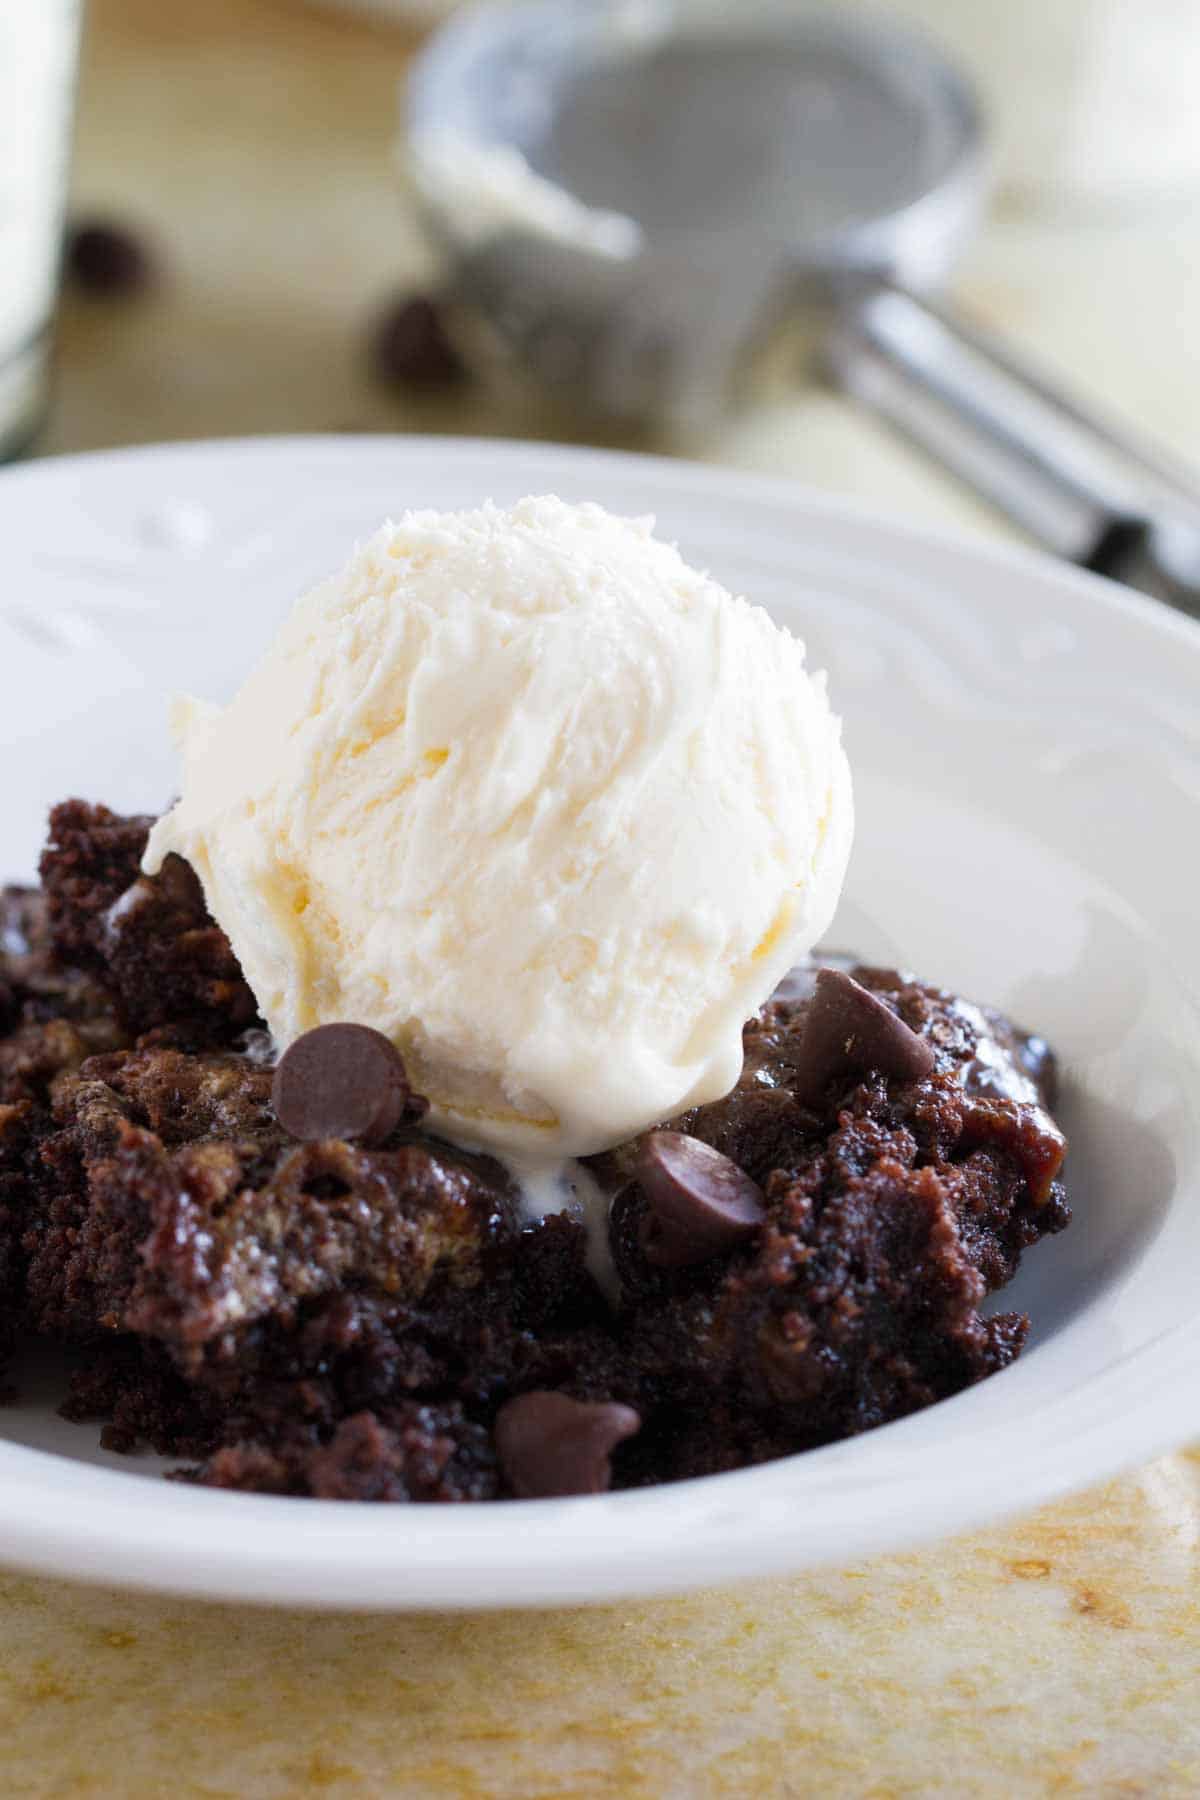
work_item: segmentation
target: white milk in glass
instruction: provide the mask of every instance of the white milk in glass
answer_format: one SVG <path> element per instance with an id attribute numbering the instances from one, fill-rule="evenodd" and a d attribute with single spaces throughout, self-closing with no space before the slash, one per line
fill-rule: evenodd
<path id="1" fill-rule="evenodd" d="M 29 438 L 40 419 L 45 400 L 51 330 L 57 288 L 82 0 L 0 0 L 0 456 L 13 453 Z"/>

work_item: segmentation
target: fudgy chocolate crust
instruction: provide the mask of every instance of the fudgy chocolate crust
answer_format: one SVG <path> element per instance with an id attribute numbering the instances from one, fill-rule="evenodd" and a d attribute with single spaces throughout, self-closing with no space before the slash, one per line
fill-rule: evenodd
<path id="1" fill-rule="evenodd" d="M 610 1306 L 589 1274 L 583 1225 L 562 1215 L 525 1227 L 506 1172 L 423 1131 L 419 1100 L 381 1144 L 292 1141 L 271 1109 L 272 1066 L 251 995 L 187 865 L 173 858 L 153 881 L 138 871 L 149 823 L 72 801 L 54 810 L 40 891 L 9 889 L 0 898 L 0 1333 L 6 1351 L 35 1333 L 76 1347 L 67 1417 L 105 1420 L 105 1443 L 189 1459 L 188 1480 L 258 1491 L 385 1501 L 494 1499 L 514 1491 L 496 1448 L 496 1414 L 520 1394 L 565 1395 L 585 1423 L 621 1417 L 610 1460 L 613 1485 L 635 1485 L 732 1468 L 835 1440 L 907 1414 L 1001 1369 L 1021 1351 L 1029 1321 L 1014 1312 L 981 1317 L 982 1301 L 1012 1278 L 1025 1248 L 1067 1224 L 1051 1052 L 995 1014 L 892 970 L 855 967 L 852 975 L 922 1042 L 916 1079 L 829 1060 L 815 1073 L 806 1027 L 813 975 L 798 975 L 746 1026 L 744 1074 L 729 1097 L 668 1123 L 731 1159 L 761 1194 L 761 1221 L 712 1254 L 677 1265 L 646 1255 L 648 1194 L 638 1184 L 636 1143 L 592 1160 L 612 1198 L 609 1235 L 621 1293 Z"/>
<path id="2" fill-rule="evenodd" d="M 49 840 L 41 858 L 40 871 L 46 903 L 47 932 L 53 955 L 64 965 L 98 974 L 110 992 L 114 1012 L 132 1035 L 160 1030 L 187 1047 L 223 1043 L 256 1022 L 257 1007 L 226 937 L 207 914 L 199 881 L 187 863 L 170 855 L 156 880 L 140 876 L 140 864 L 152 820 L 143 817 L 121 818 L 102 807 L 67 801 L 51 811 Z"/>

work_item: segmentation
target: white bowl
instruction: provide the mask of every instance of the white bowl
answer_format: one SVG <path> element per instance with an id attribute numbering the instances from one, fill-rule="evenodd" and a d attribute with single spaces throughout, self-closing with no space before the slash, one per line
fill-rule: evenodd
<path id="1" fill-rule="evenodd" d="M 860 825 L 847 894 L 832 940 L 1004 1007 L 1051 1038 L 1063 1055 L 1074 1225 L 1033 1252 L 1001 1303 L 1031 1312 L 1031 1345 L 1013 1368 L 919 1415 L 829 1448 L 731 1475 L 603 1497 L 471 1507 L 347 1505 L 230 1494 L 164 1484 L 159 1463 L 101 1452 L 95 1427 L 66 1425 L 53 1412 L 62 1385 L 51 1368 L 31 1373 L 20 1405 L 0 1413 L 0 1558 L 61 1573 L 210 1596 L 342 1607 L 467 1607 L 595 1600 L 707 1584 L 895 1548 L 1052 1498 L 1181 1442 L 1200 1427 L 1200 1028 L 1197 936 L 1200 629 L 1122 590 L 1030 555 L 940 539 L 784 485 L 649 459 L 489 442 L 301 439 L 163 448 L 29 465 L 0 478 L 0 876 L 32 873 L 47 804 L 72 792 L 153 811 L 173 788 L 163 700 L 178 685 L 218 697 L 231 689 L 297 592 L 340 561 L 351 540 L 408 505 L 460 506 L 544 490 L 658 518 L 661 531 L 807 638 L 812 663 L 828 667 L 855 771 Z"/>

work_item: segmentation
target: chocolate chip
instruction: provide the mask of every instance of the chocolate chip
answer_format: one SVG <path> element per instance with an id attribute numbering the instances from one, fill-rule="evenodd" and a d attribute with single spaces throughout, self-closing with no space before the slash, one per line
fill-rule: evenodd
<path id="1" fill-rule="evenodd" d="M 371 363 L 378 377 L 387 384 L 431 387 L 452 383 L 464 374 L 464 365 L 446 331 L 440 308 L 435 300 L 426 296 L 409 296 L 386 309 L 375 325 L 371 345 Z"/>
<path id="2" fill-rule="evenodd" d="M 831 1079 L 840 1073 L 877 1071 L 898 1080 L 915 1080 L 930 1074 L 936 1064 L 932 1047 L 914 1032 L 883 1001 L 841 970 L 824 968 L 818 971 L 814 992 L 803 1014 L 793 1090 L 801 1101 L 816 1106 L 823 1101 Z"/>
<path id="3" fill-rule="evenodd" d="M 660 1130 L 648 1133 L 639 1146 L 635 1173 L 649 1206 L 639 1233 L 639 1243 L 646 1260 L 662 1268 L 683 1267 L 709 1260 L 753 1234 L 765 1217 L 763 1195 L 757 1184 L 737 1164 L 702 1141 L 675 1131 Z"/>
<path id="4" fill-rule="evenodd" d="M 814 991 L 818 973 L 821 968 L 839 969 L 849 973 L 860 964 L 861 959 L 850 954 L 830 951 L 816 954 L 813 959 L 795 966 L 787 972 L 770 996 L 770 1004 L 792 1007 L 810 999 Z"/>
<path id="5" fill-rule="evenodd" d="M 66 274 L 82 291 L 95 296 L 113 297 L 135 293 L 146 288 L 153 278 L 154 266 L 150 253 L 142 240 L 124 226 L 104 221 L 90 221 L 74 226 L 68 237 L 64 258 Z"/>
<path id="6" fill-rule="evenodd" d="M 611 1483 L 611 1454 L 618 1444 L 638 1431 L 642 1420 L 634 1408 L 615 1402 L 583 1403 L 553 1391 L 536 1390 L 509 1401 L 500 1410 L 495 1421 L 495 1443 L 500 1465 L 513 1492 L 520 1498 L 554 1497 L 606 1491 Z"/>
<path id="7" fill-rule="evenodd" d="M 410 1091 L 402 1057 L 387 1037 L 371 1028 L 349 1022 L 318 1026 L 293 1042 L 280 1061 L 275 1073 L 271 1098 L 279 1122 L 291 1136 L 305 1142 L 330 1138 L 358 1139 L 369 1145 L 383 1142 L 402 1120 Z"/>

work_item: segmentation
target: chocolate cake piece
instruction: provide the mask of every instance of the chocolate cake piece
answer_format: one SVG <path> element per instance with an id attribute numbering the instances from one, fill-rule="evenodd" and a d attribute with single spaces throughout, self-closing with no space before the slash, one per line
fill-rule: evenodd
<path id="1" fill-rule="evenodd" d="M 18 887 L 0 888 L 0 1104 L 30 1101 L 45 1104 L 50 1083 L 63 1070 L 77 1067 L 87 1057 L 129 1041 L 126 1033 L 114 1016 L 108 991 L 93 975 L 60 962 L 50 939 L 47 902 L 39 891 Z"/>
<path id="2" fill-rule="evenodd" d="M 53 1100 L 53 1127 L 40 1143 L 26 1233 L 29 1321 L 37 1328 L 81 1337 L 96 1331 L 134 1331 L 170 1348 L 182 1366 L 196 1366 L 203 1353 L 231 1357 L 252 1326 L 294 1320 L 304 1303 L 341 1291 L 372 1294 L 412 1307 L 436 1290 L 469 1288 L 482 1280 L 488 1248 L 511 1229 L 512 1195 L 498 1169 L 490 1181 L 448 1147 L 418 1141 L 369 1152 L 338 1140 L 296 1146 L 285 1138 L 269 1109 L 271 1071 L 233 1053 L 191 1053 L 155 1046 L 98 1058 L 57 1082 Z"/>
<path id="3" fill-rule="evenodd" d="M 661 1464 L 695 1473 L 842 1438 L 912 1411 L 1000 1369 L 1018 1353 L 1029 1327 L 1023 1315 L 980 1317 L 986 1293 L 1011 1279 L 1025 1247 L 1068 1223 L 1069 1213 L 1058 1175 L 1066 1143 L 1040 1101 L 1054 1077 L 1050 1053 L 995 1017 L 894 972 L 862 969 L 856 975 L 935 1048 L 935 1067 L 923 1079 L 896 1082 L 871 1071 L 834 1078 L 819 1106 L 795 1098 L 803 1028 L 803 1001 L 770 1006 L 746 1030 L 746 1067 L 734 1093 L 673 1123 L 737 1159 L 762 1182 L 768 1218 L 755 1243 L 695 1267 L 663 1269 L 641 1250 L 647 1197 L 631 1182 L 614 1202 L 609 1229 L 625 1296 L 625 1378 L 613 1391 L 643 1408 L 647 1427 L 629 1457 L 647 1479 L 662 1479 Z M 988 1071 L 984 1093 L 974 1072 Z"/>
<path id="4" fill-rule="evenodd" d="M 0 1100 L 0 1398 L 6 1397 L 10 1390 L 4 1375 L 16 1341 L 22 1314 L 22 1268 L 19 1249 L 22 1212 L 26 1189 L 24 1167 L 29 1145 L 29 1107 L 27 1102 L 13 1103 Z"/>
<path id="5" fill-rule="evenodd" d="M 152 1205 L 150 1232 L 141 1249 L 142 1264 L 123 1316 L 129 1328 L 167 1344 L 185 1367 L 197 1366 L 202 1350 L 233 1357 L 248 1326 L 271 1320 L 289 1327 L 306 1302 L 350 1289 L 412 1308 L 430 1302 L 442 1292 L 474 1288 L 484 1281 L 488 1249 L 511 1226 L 503 1194 L 425 1144 L 369 1153 L 341 1141 L 297 1147 L 284 1154 L 256 1188 L 253 1167 L 227 1143 L 188 1146 L 145 1173 L 162 1183 Z"/>
<path id="6" fill-rule="evenodd" d="M 59 964 L 51 946 L 44 896 L 34 890 L 12 887 L 0 890 L 0 1369 L 5 1363 L 23 1319 L 24 1263 L 21 1245 L 31 1188 L 31 1168 L 36 1146 L 51 1125 L 50 1098 L 55 1083 L 98 1051 L 106 1051 L 126 1040 L 104 987 L 91 975 Z"/>
<path id="7" fill-rule="evenodd" d="M 119 1017 L 134 1036 L 165 1027 L 173 1040 L 190 1049 L 228 1044 L 257 1021 L 257 1007 L 226 936 L 207 913 L 200 884 L 191 868 L 178 857 L 168 856 L 157 878 L 139 872 L 152 820 L 144 817 L 121 818 L 103 807 L 72 799 L 52 809 L 49 840 L 40 863 L 54 953 L 63 964 L 98 974 L 111 993 Z"/>
<path id="8" fill-rule="evenodd" d="M 380 1128 L 381 1143 L 292 1140 L 272 1110 L 273 1058 L 227 940 L 207 915 L 195 876 L 175 858 L 154 881 L 138 873 L 149 823 L 71 801 L 55 811 L 42 893 L 8 889 L 0 899 L 0 1338 L 31 1330 L 75 1345 L 67 1416 L 103 1420 L 110 1448 L 150 1447 L 189 1460 L 191 1480 L 264 1492 L 392 1501 L 487 1499 L 512 1492 L 493 1440 L 496 1415 L 521 1395 L 561 1395 L 624 1420 L 609 1459 L 616 1487 L 743 1466 L 860 1432 L 958 1391 L 1012 1361 L 1029 1327 L 1021 1314 L 981 1315 L 986 1296 L 1012 1279 L 1025 1248 L 1067 1223 L 1050 1051 L 996 1014 L 895 971 L 838 964 L 838 978 L 799 973 L 744 1030 L 745 1068 L 731 1095 L 663 1124 L 709 1148 L 657 1159 L 653 1194 L 637 1178 L 652 1167 L 640 1140 L 590 1160 L 613 1196 L 609 1234 L 619 1290 L 615 1307 L 601 1297 L 583 1224 L 564 1215 L 521 1227 L 514 1188 L 499 1166 L 430 1136 L 418 1096 Z M 687 1193 L 687 1181 L 712 1178 L 725 1196 Z M 818 1033 L 809 1001 L 820 980 L 826 1017 Z M 652 1201 L 675 1236 L 646 1229 Z"/>
<path id="9" fill-rule="evenodd" d="M 730 1155 L 762 1183 L 826 1136 L 848 1102 L 887 1131 L 902 1130 L 912 1135 L 915 1165 L 951 1168 L 959 1223 L 991 1288 L 1003 1285 L 1015 1273 L 1021 1250 L 1043 1235 L 1064 1228 L 1069 1216 L 1059 1175 L 1067 1144 L 1048 1109 L 1054 1102 L 1057 1075 L 1054 1057 L 1042 1040 L 1020 1031 L 999 1015 L 897 971 L 858 966 L 853 977 L 890 1006 L 934 1051 L 935 1067 L 927 1081 L 871 1083 L 854 1070 L 832 1079 L 822 1104 L 814 1108 L 796 1098 L 796 1069 L 801 1053 L 803 998 L 774 1001 L 746 1026 L 744 1071 L 732 1094 L 673 1123 Z"/>
<path id="10" fill-rule="evenodd" d="M 266 1105 L 272 1072 L 227 1053 L 194 1054 L 153 1047 L 97 1059 L 56 1090 L 54 1129 L 41 1142 L 32 1198 L 26 1204 L 24 1322 L 36 1330 L 84 1345 L 87 1360 L 73 1378 L 67 1414 L 111 1419 L 105 1442 L 195 1457 L 227 1445 L 238 1451 L 206 1465 L 203 1478 L 226 1484 L 235 1468 L 273 1491 L 358 1492 L 364 1497 L 469 1497 L 494 1485 L 483 1426 L 463 1427 L 466 1462 L 443 1450 L 446 1428 L 395 1410 L 408 1394 L 464 1392 L 479 1401 L 480 1369 L 504 1366 L 507 1354 L 491 1353 L 496 1317 L 512 1288 L 485 1283 L 488 1266 L 515 1231 L 507 1178 L 428 1139 L 368 1152 L 337 1140 L 300 1146 L 285 1142 Z M 376 1478 L 364 1473 L 361 1441 L 351 1458 L 341 1421 L 376 1407 L 382 1462 Z M 499 1377 L 486 1376 L 484 1398 Z"/>
<path id="11" fill-rule="evenodd" d="M 220 1395 L 185 1380 L 165 1349 L 146 1340 L 116 1334 L 90 1340 L 74 1354 L 66 1397 L 59 1410 L 64 1418 L 79 1423 L 101 1422 L 100 1441 L 105 1449 L 128 1454 L 147 1447 L 161 1454 L 197 1460 L 209 1456 L 221 1442 L 226 1425 L 226 1410 Z"/>

